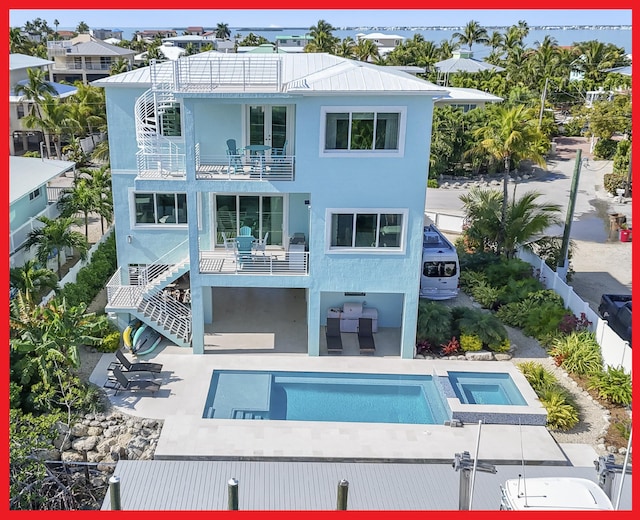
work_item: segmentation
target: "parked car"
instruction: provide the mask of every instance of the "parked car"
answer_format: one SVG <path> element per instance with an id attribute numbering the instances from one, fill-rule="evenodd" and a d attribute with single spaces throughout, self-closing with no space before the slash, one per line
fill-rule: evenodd
<path id="1" fill-rule="evenodd" d="M 607 294 L 603 294 L 598 309 L 600 315 L 607 321 L 609 325 L 620 337 L 631 345 L 632 317 L 632 297 L 629 295 Z"/>

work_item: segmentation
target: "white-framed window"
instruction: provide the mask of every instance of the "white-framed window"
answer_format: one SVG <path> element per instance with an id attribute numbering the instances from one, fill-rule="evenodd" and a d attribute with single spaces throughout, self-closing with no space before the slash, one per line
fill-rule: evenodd
<path id="1" fill-rule="evenodd" d="M 406 125 L 406 107 L 377 106 L 347 107 L 321 107 L 320 156 L 382 157 L 381 156 L 399 157 L 403 156 Z"/>
<path id="2" fill-rule="evenodd" d="M 347 252 L 362 251 L 393 253 L 404 252 L 406 240 L 407 210 L 387 208 L 383 209 L 327 209 L 326 228 L 327 233 L 326 242 L 328 252 Z"/>
<path id="3" fill-rule="evenodd" d="M 29 193 L 29 200 L 32 201 L 40 197 L 41 195 L 41 189 L 40 187 L 35 190 Z"/>
<path id="4" fill-rule="evenodd" d="M 187 199 L 185 193 L 165 193 L 143 192 L 133 192 L 133 205 L 135 209 L 135 216 L 134 221 L 135 225 L 154 225 L 158 224 L 167 225 L 183 225 L 187 224 Z"/>

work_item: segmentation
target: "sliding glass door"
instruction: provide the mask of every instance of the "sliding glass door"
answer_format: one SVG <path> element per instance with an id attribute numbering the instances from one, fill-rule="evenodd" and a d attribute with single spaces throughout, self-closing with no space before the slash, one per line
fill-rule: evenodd
<path id="1" fill-rule="evenodd" d="M 224 243 L 223 232 L 228 239 L 238 235 L 240 227 L 247 226 L 251 228 L 252 234 L 256 239 L 264 237 L 268 231 L 267 245 L 283 245 L 284 229 L 284 196 L 244 195 L 216 195 L 215 199 L 216 215 L 216 242 L 219 246 Z"/>

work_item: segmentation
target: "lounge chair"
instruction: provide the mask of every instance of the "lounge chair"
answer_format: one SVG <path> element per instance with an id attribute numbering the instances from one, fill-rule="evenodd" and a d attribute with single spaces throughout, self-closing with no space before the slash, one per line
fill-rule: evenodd
<path id="1" fill-rule="evenodd" d="M 340 318 L 327 318 L 326 335 L 327 349 L 328 353 L 342 353 L 343 349 L 340 330 Z"/>
<path id="2" fill-rule="evenodd" d="M 358 338 L 360 353 L 375 353 L 375 343 L 373 337 L 373 333 L 372 328 L 373 320 L 370 318 L 359 318 L 358 333 Z"/>
<path id="3" fill-rule="evenodd" d="M 122 371 L 131 372 L 138 372 L 143 371 L 157 373 L 162 371 L 163 364 L 147 362 L 131 362 L 120 348 L 116 353 L 117 361 L 113 362 L 109 365 L 108 370 L 112 370 L 117 367 Z"/>
<path id="4" fill-rule="evenodd" d="M 237 251 L 237 259 L 239 263 L 251 259 L 251 254 L 254 241 L 255 243 L 255 238 L 249 235 L 249 236 L 240 235 L 236 237 Z"/>
<path id="5" fill-rule="evenodd" d="M 117 367 L 113 367 L 112 374 L 103 385 L 106 388 L 115 389 L 115 396 L 120 391 L 128 390 L 129 391 L 147 391 L 155 394 L 159 390 L 161 385 L 158 381 L 150 379 L 130 379 Z"/>

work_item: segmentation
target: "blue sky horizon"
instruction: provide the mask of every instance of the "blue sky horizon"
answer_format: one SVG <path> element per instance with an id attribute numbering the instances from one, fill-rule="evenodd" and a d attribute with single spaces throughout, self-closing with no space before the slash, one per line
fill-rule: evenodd
<path id="1" fill-rule="evenodd" d="M 243 10 L 193 9 L 168 10 L 112 9 L 10 9 L 9 14 L 10 27 L 23 26 L 25 22 L 40 18 L 53 27 L 53 21 L 58 19 L 60 28 L 70 27 L 75 28 L 82 20 L 94 29 L 102 28 L 143 27 L 149 28 L 198 26 L 213 27 L 218 23 L 225 23 L 232 27 L 309 27 L 322 18 L 336 27 L 373 26 L 383 27 L 402 26 L 462 26 L 474 19 L 484 26 L 510 26 L 524 19 L 530 26 L 551 25 L 632 25 L 632 9 L 513 9 L 479 9 L 475 10 L 435 9 L 288 9 Z"/>

